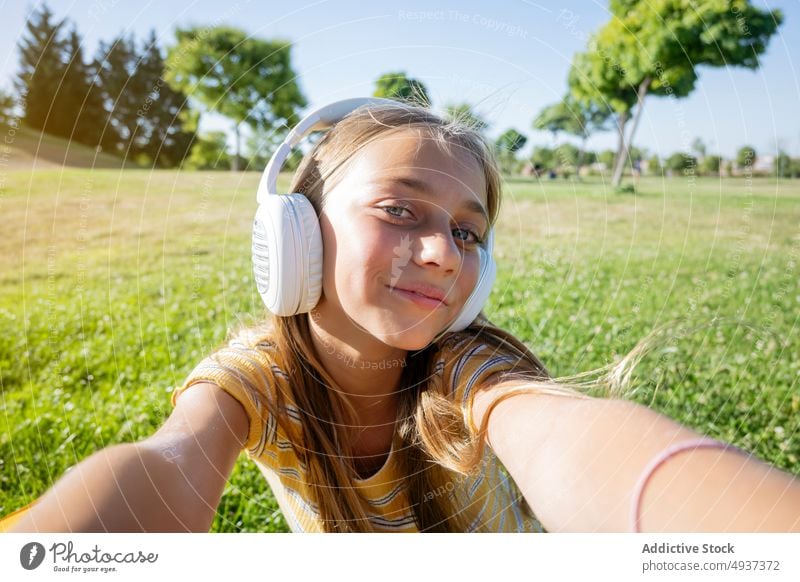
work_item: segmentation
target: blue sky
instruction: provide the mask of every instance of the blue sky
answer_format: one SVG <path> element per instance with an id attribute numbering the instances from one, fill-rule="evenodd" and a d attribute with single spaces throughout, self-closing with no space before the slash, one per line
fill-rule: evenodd
<path id="1" fill-rule="evenodd" d="M 512 126 L 529 137 L 529 146 L 551 144 L 551 135 L 531 130 L 531 122 L 543 106 L 559 100 L 566 90 L 566 79 L 573 54 L 584 49 L 587 36 L 608 20 L 607 2 L 509 0 L 504 2 L 442 1 L 365 2 L 322 0 L 316 2 L 231 0 L 220 1 L 126 2 L 116 0 L 52 1 L 48 4 L 58 17 L 68 17 L 83 35 L 87 56 L 95 53 L 99 40 L 110 40 L 122 31 L 132 31 L 139 40 L 154 28 L 163 46 L 174 42 L 173 31 L 177 26 L 231 24 L 263 38 L 281 37 L 293 41 L 293 61 L 303 91 L 313 107 L 340 98 L 372 94 L 376 77 L 387 71 L 402 70 L 425 83 L 436 107 L 466 99 L 490 121 L 489 135 L 493 137 Z M 662 155 L 687 148 L 695 137 L 702 138 L 710 152 L 730 156 L 744 143 L 753 145 L 760 154 L 772 153 L 778 146 L 800 157 L 800 2 L 754 0 L 757 6 L 782 9 L 786 21 L 771 41 L 759 70 L 698 68 L 700 80 L 691 97 L 681 100 L 651 98 L 647 100 L 635 144 Z M 37 2 L 0 2 L 0 86 L 9 89 L 19 60 L 16 45 L 28 15 Z M 595 150 L 614 147 L 612 132 L 593 137 L 588 145 Z M 223 119 L 206 116 L 201 128 L 230 128 Z"/>

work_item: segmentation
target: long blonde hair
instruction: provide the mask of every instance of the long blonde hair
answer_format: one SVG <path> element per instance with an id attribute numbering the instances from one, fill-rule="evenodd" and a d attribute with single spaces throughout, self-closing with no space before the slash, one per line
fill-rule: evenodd
<path id="1" fill-rule="evenodd" d="M 268 338 L 279 352 L 287 368 L 288 380 L 266 388 L 263 378 L 251 378 L 255 394 L 267 394 L 267 388 L 275 392 L 275 400 L 263 402 L 289 436 L 297 456 L 307 469 L 307 482 L 326 531 L 373 531 L 354 482 L 357 475 L 353 462 L 352 437 L 345 427 L 354 426 L 354 411 L 335 382 L 315 353 L 306 313 L 287 317 L 269 315 L 260 325 L 239 331 Z M 447 470 L 466 475 L 477 471 L 484 449 L 487 413 L 476 437 L 465 425 L 460 407 L 447 392 L 449 387 L 434 381 L 433 356 L 456 336 L 450 333 L 422 350 L 408 353 L 400 381 L 397 427 L 402 444 L 393 454 L 406 480 L 406 489 L 419 531 L 458 532 L 467 529 L 447 495 L 429 495 L 448 480 Z M 353 155 L 375 139 L 385 137 L 388 132 L 412 129 L 420 131 L 449 153 L 454 147 L 472 154 L 483 170 L 487 187 L 487 213 L 494 226 L 501 204 L 501 177 L 491 149 L 477 131 L 457 120 L 443 119 L 425 108 L 398 104 L 363 107 L 347 116 L 321 138 L 303 159 L 291 183 L 290 191 L 305 194 L 319 216 L 325 204 L 325 192 L 338 180 Z M 483 313 L 464 331 L 475 342 L 485 342 L 497 350 L 516 355 L 518 362 L 513 377 L 520 381 L 504 398 L 517 391 L 537 389 L 582 397 L 580 391 L 549 382 L 549 374 L 537 357 L 516 337 L 492 324 Z M 293 401 L 302 414 L 299 431 L 286 415 L 285 402 Z"/>

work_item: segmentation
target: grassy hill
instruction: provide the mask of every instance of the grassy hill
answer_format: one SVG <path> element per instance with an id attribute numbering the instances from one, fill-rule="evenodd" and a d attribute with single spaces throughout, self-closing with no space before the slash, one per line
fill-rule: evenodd
<path id="1" fill-rule="evenodd" d="M 62 138 L 43 133 L 23 126 L 16 128 L 0 123 L 0 130 L 3 146 L 0 150 L 0 166 L 13 170 L 48 169 L 63 167 L 87 168 L 120 169 L 124 167 L 133 168 L 138 166 L 115 155 L 100 152 L 93 148 Z"/>

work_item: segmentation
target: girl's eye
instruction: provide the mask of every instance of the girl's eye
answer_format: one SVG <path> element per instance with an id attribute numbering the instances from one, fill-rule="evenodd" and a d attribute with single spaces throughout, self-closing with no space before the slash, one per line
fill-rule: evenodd
<path id="1" fill-rule="evenodd" d="M 455 228 L 457 229 L 453 229 L 453 233 L 460 233 L 455 235 L 459 241 L 470 244 L 482 244 L 482 240 L 477 233 L 468 229 Z M 391 216 L 397 218 L 402 218 L 404 211 L 408 212 L 413 215 L 408 208 L 401 206 L 383 206 L 382 209 Z M 468 239 L 471 234 L 472 240 Z"/>
<path id="2" fill-rule="evenodd" d="M 454 229 L 453 231 L 454 233 L 459 232 L 464 233 L 468 237 L 472 234 L 472 240 L 468 240 L 467 238 L 462 238 L 456 237 L 465 242 L 473 244 L 480 244 L 483 242 L 478 235 L 473 231 L 466 229 Z"/>
<path id="3" fill-rule="evenodd" d="M 385 206 L 381 208 L 383 208 L 386 212 L 392 216 L 397 217 L 402 217 L 402 211 L 408 211 L 408 209 L 402 206 Z M 390 211 L 393 210 L 398 210 L 401 212 L 395 213 Z"/>

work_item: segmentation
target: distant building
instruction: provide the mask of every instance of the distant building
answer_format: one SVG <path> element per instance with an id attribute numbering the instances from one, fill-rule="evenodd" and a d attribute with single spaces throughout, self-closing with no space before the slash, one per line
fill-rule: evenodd
<path id="1" fill-rule="evenodd" d="M 753 165 L 753 171 L 757 173 L 763 173 L 770 174 L 773 172 L 775 163 L 775 156 L 769 155 L 764 156 L 757 156 L 754 164 Z"/>

